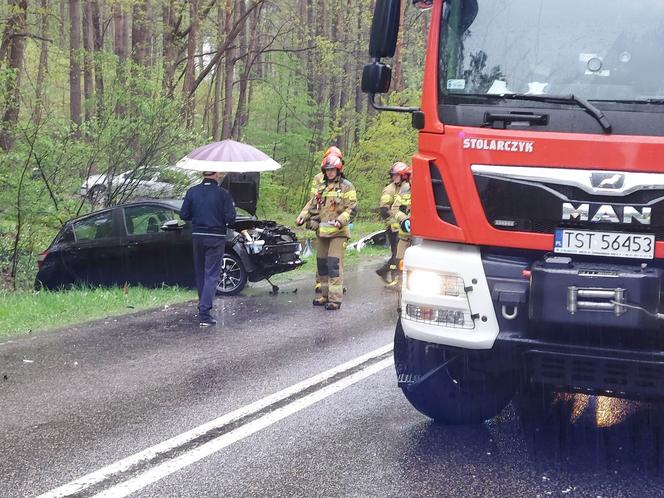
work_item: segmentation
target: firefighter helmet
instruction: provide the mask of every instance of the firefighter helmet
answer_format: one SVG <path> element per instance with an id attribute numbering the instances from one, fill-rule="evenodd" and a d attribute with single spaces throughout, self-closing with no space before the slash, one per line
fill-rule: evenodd
<path id="1" fill-rule="evenodd" d="M 390 176 L 398 174 L 401 178 L 402 182 L 406 180 L 410 177 L 412 171 L 410 167 L 406 164 L 402 162 L 395 162 L 390 169 Z"/>
<path id="2" fill-rule="evenodd" d="M 328 169 L 337 169 L 339 174 L 341 174 L 343 170 L 343 162 L 341 158 L 335 155 L 329 155 L 323 159 L 323 161 L 321 165 L 321 169 L 323 173 Z"/>
<path id="3" fill-rule="evenodd" d="M 343 154 L 341 150 L 337 147 L 335 146 L 331 146 L 326 149 L 326 150 L 323 157 L 325 158 L 331 155 L 335 155 L 341 159 L 343 159 Z"/>

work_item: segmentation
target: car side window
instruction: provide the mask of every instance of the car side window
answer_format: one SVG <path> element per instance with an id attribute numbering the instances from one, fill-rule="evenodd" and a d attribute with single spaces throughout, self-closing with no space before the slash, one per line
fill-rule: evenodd
<path id="1" fill-rule="evenodd" d="M 128 235 L 142 235 L 160 232 L 160 229 L 166 221 L 179 219 L 174 211 L 166 207 L 158 206 L 134 206 L 124 208 L 126 230 Z"/>
<path id="2" fill-rule="evenodd" d="M 74 231 L 77 241 L 97 240 L 114 237 L 113 236 L 112 210 L 74 223 Z"/>
<path id="3" fill-rule="evenodd" d="M 75 238 L 73 230 L 71 226 L 68 226 L 62 231 L 58 237 L 57 242 L 57 243 L 62 244 L 70 243 L 75 242 Z"/>

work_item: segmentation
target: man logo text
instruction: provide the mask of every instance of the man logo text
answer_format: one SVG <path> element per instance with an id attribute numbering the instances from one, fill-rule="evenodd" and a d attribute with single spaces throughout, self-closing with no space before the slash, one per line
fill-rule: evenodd
<path id="1" fill-rule="evenodd" d="M 648 207 L 644 207 L 640 209 L 630 206 L 621 206 L 601 205 L 599 206 L 587 204 L 582 204 L 575 206 L 571 203 L 563 203 L 562 208 L 562 220 L 581 221 L 588 221 L 596 223 L 619 223 L 628 224 L 636 222 L 645 225 L 650 225 L 651 221 L 652 208 Z"/>

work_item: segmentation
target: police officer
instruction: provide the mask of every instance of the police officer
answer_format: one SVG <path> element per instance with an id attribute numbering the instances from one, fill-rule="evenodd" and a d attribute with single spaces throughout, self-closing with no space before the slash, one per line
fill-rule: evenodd
<path id="1" fill-rule="evenodd" d="M 379 207 L 379 213 L 385 224 L 387 237 L 390 245 L 391 253 L 390 257 L 381 268 L 375 271 L 387 284 L 391 283 L 395 275 L 397 269 L 396 264 L 396 255 L 399 238 L 399 224 L 394 218 L 392 211 L 392 207 L 403 182 L 407 180 L 410 176 L 408 166 L 402 162 L 395 162 L 390 168 L 389 173 L 391 182 L 384 188 L 380 198 Z"/>
<path id="2" fill-rule="evenodd" d="M 398 235 L 399 239 L 396 254 L 396 268 L 395 272 L 396 278 L 388 285 L 397 289 L 401 282 L 401 261 L 403 260 L 406 249 L 411 245 L 412 239 L 410 231 L 411 188 L 410 182 L 411 168 L 407 166 L 406 170 L 402 172 L 402 176 L 403 180 L 390 211 L 393 218 L 399 227 Z"/>
<path id="3" fill-rule="evenodd" d="M 213 301 L 220 278 L 221 264 L 224 252 L 227 226 L 235 221 L 236 213 L 232 198 L 228 192 L 219 186 L 220 173 L 216 172 L 203 172 L 204 179 L 200 184 L 190 188 L 186 193 L 180 213 L 181 220 L 192 221 L 192 234 L 194 266 L 199 300 L 199 323 L 202 328 L 216 325 L 216 320 L 211 313 Z"/>
<path id="4" fill-rule="evenodd" d="M 343 176 L 343 162 L 338 156 L 330 155 L 325 159 L 321 168 L 325 176 L 323 184 L 312 197 L 300 213 L 296 221 L 297 226 L 309 221 L 309 227 L 316 231 L 317 265 L 321 283 L 321 296 L 313 300 L 314 306 L 324 306 L 328 310 L 338 310 L 341 306 L 343 295 L 343 260 L 346 242 L 350 236 L 349 225 L 356 215 L 357 197 L 354 185 Z"/>
<path id="5" fill-rule="evenodd" d="M 324 185 L 325 181 L 325 174 L 322 170 L 316 174 L 312 180 L 310 190 L 310 198 L 316 195 L 320 187 Z M 321 168 L 322 168 L 326 158 L 331 155 L 334 155 L 340 158 L 343 164 L 343 153 L 337 146 L 330 146 L 325 150 L 321 164 Z M 315 293 L 321 293 L 321 289 L 320 276 L 317 269 L 316 271 L 315 278 Z M 316 222 L 317 218 L 315 215 L 311 218 Z M 317 251 L 316 247 L 313 249 Z"/>

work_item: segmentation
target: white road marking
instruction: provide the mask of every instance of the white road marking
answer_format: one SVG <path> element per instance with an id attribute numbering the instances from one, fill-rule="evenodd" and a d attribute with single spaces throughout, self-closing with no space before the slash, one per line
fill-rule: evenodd
<path id="1" fill-rule="evenodd" d="M 326 380 L 391 351 L 394 345 L 389 344 L 305 380 L 190 430 L 88 474 L 39 496 L 38 498 L 56 498 L 70 496 L 106 480 L 115 475 L 128 471 L 165 453 L 181 446 L 205 434 L 260 411 L 274 404 Z M 328 392 L 330 388 L 342 382 L 357 378 L 354 382 L 343 386 L 320 398 L 328 396 L 378 371 L 373 369 L 380 364 L 382 369 L 393 362 L 388 358 L 370 366 L 289 404 L 205 444 L 202 448 L 232 434 L 237 438 L 237 432 L 260 421 L 275 414 L 279 414 L 290 407 L 322 392 Z M 185 453 L 171 462 L 178 460 L 189 453 Z M 371 373 L 356 377 L 370 370 Z M 153 470 L 170 463 L 166 462 Z M 288 416 L 293 410 L 280 418 Z M 265 426 L 280 419 L 276 419 Z"/>
<path id="2" fill-rule="evenodd" d="M 212 440 L 173 459 L 165 462 L 137 476 L 110 488 L 96 495 L 95 498 L 119 498 L 127 496 L 204 458 L 273 424 L 287 417 L 316 403 L 321 400 L 362 380 L 392 365 L 394 359 L 386 358 L 342 379 L 259 418 L 230 432 Z"/>

